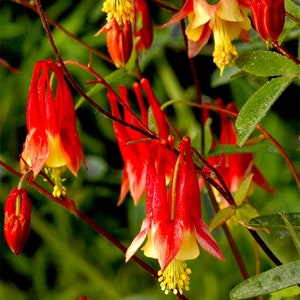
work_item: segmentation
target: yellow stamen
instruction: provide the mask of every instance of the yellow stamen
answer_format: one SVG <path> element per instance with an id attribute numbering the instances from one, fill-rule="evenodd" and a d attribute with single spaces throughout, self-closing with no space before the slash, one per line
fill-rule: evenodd
<path id="1" fill-rule="evenodd" d="M 55 197 L 59 198 L 61 196 L 66 196 L 66 191 L 67 191 L 65 186 L 63 186 L 62 182 L 66 180 L 60 176 L 62 172 L 62 168 L 46 168 L 45 170 L 46 174 L 48 174 L 52 180 L 53 180 L 54 184 L 52 195 Z"/>
<path id="2" fill-rule="evenodd" d="M 128 21 L 132 22 L 134 18 L 133 10 L 132 5 L 132 1 L 130 0 L 106 0 L 103 4 L 103 6 L 102 11 L 108 14 L 106 19 L 108 23 L 110 23 L 114 20 L 116 20 L 119 25 L 121 26 L 125 24 L 127 20 Z"/>
<path id="3" fill-rule="evenodd" d="M 159 279 L 158 277 L 158 282 L 159 280 L 162 291 L 167 295 L 171 290 L 174 294 L 178 294 L 178 292 L 183 295 L 183 290 L 189 291 L 189 287 L 191 270 L 184 261 L 173 259 L 169 265 L 162 271 L 161 269 L 158 273 Z"/>
<path id="4" fill-rule="evenodd" d="M 216 17 L 215 24 L 213 31 L 215 43 L 215 48 L 213 54 L 214 59 L 213 60 L 220 70 L 221 76 L 225 67 L 225 66 L 233 64 L 238 55 L 238 53 L 236 49 L 232 44 L 226 27 L 226 21 L 221 20 L 219 17 Z"/>

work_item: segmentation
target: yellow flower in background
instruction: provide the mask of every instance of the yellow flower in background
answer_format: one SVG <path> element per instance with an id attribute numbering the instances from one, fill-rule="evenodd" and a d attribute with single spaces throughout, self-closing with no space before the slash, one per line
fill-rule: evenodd
<path id="1" fill-rule="evenodd" d="M 215 41 L 214 42 L 213 60 L 220 70 L 222 75 L 225 66 L 233 64 L 238 54 L 231 41 L 238 37 L 245 41 L 248 39 L 248 32 L 251 28 L 251 23 L 247 13 L 248 1 L 230 0 L 221 0 L 215 4 L 210 4 L 203 0 L 188 0 L 179 12 L 174 15 L 166 25 L 170 25 L 175 23 L 188 16 L 188 24 L 186 28 L 186 33 L 188 40 L 188 53 L 189 57 L 193 57 L 197 55 L 202 48 L 208 41 L 212 33 Z"/>

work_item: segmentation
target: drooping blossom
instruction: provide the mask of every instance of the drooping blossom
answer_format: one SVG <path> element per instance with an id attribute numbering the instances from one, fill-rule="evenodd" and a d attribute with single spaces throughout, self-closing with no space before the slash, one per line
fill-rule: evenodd
<path id="1" fill-rule="evenodd" d="M 222 75 L 225 66 L 233 64 L 235 59 L 238 55 L 237 51 L 231 41 L 238 37 L 247 42 L 249 34 L 248 32 L 251 28 L 251 24 L 247 14 L 247 7 L 249 4 L 247 0 L 221 0 L 214 4 L 210 4 L 205 0 L 187 0 L 179 12 L 172 16 L 168 23 L 163 26 L 174 24 L 186 17 L 188 17 L 188 24 L 185 32 L 188 39 L 188 53 L 189 57 L 193 57 L 197 55 L 204 45 L 206 45 L 212 33 L 213 34 L 214 40 L 213 60 L 220 70 Z"/>
<path id="2" fill-rule="evenodd" d="M 253 182 L 257 185 L 264 189 L 268 192 L 273 192 L 273 190 L 268 183 L 258 168 L 254 164 L 254 157 L 252 153 L 242 153 L 238 154 L 234 154 L 224 155 L 220 157 L 216 156 L 210 157 L 207 159 L 210 164 L 216 167 L 231 192 L 236 192 L 243 180 L 245 180 L 248 175 L 253 174 Z M 220 112 L 220 130 L 219 145 L 236 145 L 236 135 L 237 135 L 233 120 L 224 112 Z M 216 103 L 219 108 L 223 109 L 225 108 L 231 112 L 237 114 L 238 110 L 234 104 L 235 103 L 230 103 L 225 107 L 221 99 L 217 99 Z M 215 147 L 217 144 L 215 138 L 213 141 L 212 147 Z"/>
<path id="3" fill-rule="evenodd" d="M 124 162 L 123 175 L 119 200 L 117 204 L 121 204 L 129 191 L 130 192 L 135 204 L 137 204 L 141 198 L 145 190 L 146 178 L 146 168 L 149 158 L 151 152 L 150 147 L 151 142 L 141 133 L 114 121 L 113 124 L 115 134 L 122 157 Z M 122 115 L 116 94 L 111 92 L 108 93 L 108 97 L 112 113 L 116 117 L 122 119 L 128 123 L 142 129 L 150 127 L 149 122 L 149 112 L 151 112 L 151 122 L 157 128 L 151 128 L 161 139 L 168 139 L 169 131 L 166 122 L 164 113 L 160 108 L 160 106 L 151 88 L 149 83 L 146 79 L 142 79 L 141 84 L 135 83 L 133 85 L 133 89 L 135 93 L 141 115 L 140 120 L 131 112 L 124 107 Z M 122 100 L 127 107 L 132 106 L 129 102 L 126 88 L 120 85 L 119 89 Z M 142 88 L 144 89 L 148 106 L 145 105 L 142 93 Z"/>
<path id="4" fill-rule="evenodd" d="M 184 289 L 188 291 L 191 271 L 187 266 L 186 260 L 194 259 L 199 255 L 200 251 L 197 242 L 201 245 L 203 249 L 220 260 L 224 260 L 222 253 L 209 231 L 201 216 L 200 192 L 196 172 L 192 158 L 190 137 L 184 137 L 178 146 L 179 150 L 179 155 L 175 164 L 172 178 L 169 188 L 166 184 L 166 166 L 165 162 L 168 154 L 167 149 L 167 142 L 157 140 L 153 142 L 151 152 L 151 158 L 147 166 L 146 183 L 146 217 L 142 224 L 140 232 L 133 240 L 126 253 L 126 262 L 132 257 L 147 237 L 147 241 L 142 249 L 146 256 L 158 259 L 161 270 L 158 272 L 160 285 L 163 291 L 167 294 L 171 291 L 182 294 Z"/>
<path id="5" fill-rule="evenodd" d="M 134 17 L 132 4 L 130 0 L 106 0 L 103 4 L 102 11 L 107 13 L 107 21 L 103 27 L 96 33 L 96 36 L 102 33 L 106 32 L 106 42 L 109 54 L 113 62 L 117 68 L 124 68 L 128 61 L 131 55 L 133 45 L 132 32 L 132 24 Z"/>
<path id="6" fill-rule="evenodd" d="M 19 255 L 21 252 L 28 238 L 30 232 L 31 214 L 31 203 L 27 193 L 26 189 L 19 189 L 15 186 L 10 193 L 5 203 L 4 210 L 4 236 L 7 243 L 10 248 L 15 255 Z"/>
<path id="7" fill-rule="evenodd" d="M 282 31 L 284 27 L 285 21 L 285 13 L 284 0 L 251 0 L 251 6 L 252 18 L 254 26 L 257 31 L 261 37 L 265 41 L 273 41 L 277 42 L 278 38 Z"/>
<path id="8" fill-rule="evenodd" d="M 133 39 L 137 38 L 136 48 L 138 52 L 144 51 L 150 47 L 153 39 L 153 27 L 147 4 L 145 0 L 106 0 L 103 4 L 102 12 L 107 13 L 106 23 L 96 34 L 96 36 L 102 33 L 106 33 L 107 48 L 112 60 L 117 68 L 125 68 L 126 65 L 131 55 L 133 47 Z"/>
<path id="9" fill-rule="evenodd" d="M 76 128 L 76 118 L 72 96 L 68 86 L 64 79 L 63 70 L 50 59 L 43 61 L 38 61 L 35 66 L 30 86 L 26 111 L 27 135 L 20 161 L 20 168 L 24 172 L 31 168 L 34 178 L 40 172 L 43 166 L 47 166 L 57 182 L 58 194 L 60 189 L 59 176 L 61 172 L 60 168 L 65 166 L 76 176 L 79 169 L 81 161 L 85 163 L 82 147 L 79 138 Z"/>

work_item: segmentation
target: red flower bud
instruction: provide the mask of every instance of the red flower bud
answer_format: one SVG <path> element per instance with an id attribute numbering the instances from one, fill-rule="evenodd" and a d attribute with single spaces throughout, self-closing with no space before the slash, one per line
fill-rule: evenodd
<path id="1" fill-rule="evenodd" d="M 31 209 L 31 203 L 27 194 L 26 189 L 20 189 L 16 188 L 13 188 L 6 201 L 4 209 L 5 216 L 4 219 L 4 235 L 7 243 L 10 248 L 15 255 L 17 255 L 21 252 L 24 245 L 29 235 L 30 231 Z"/>
<path id="2" fill-rule="evenodd" d="M 112 60 L 117 68 L 124 68 L 129 59 L 130 58 L 133 46 L 132 35 L 132 31 L 131 22 L 127 20 L 121 25 L 114 19 L 111 23 L 107 23 L 96 35 L 106 31 L 106 38 L 108 51 L 110 55 Z"/>
<path id="3" fill-rule="evenodd" d="M 255 28 L 263 40 L 277 41 L 277 40 L 283 29 L 285 20 L 285 15 L 284 0 L 251 0 L 251 7 L 253 23 Z"/>

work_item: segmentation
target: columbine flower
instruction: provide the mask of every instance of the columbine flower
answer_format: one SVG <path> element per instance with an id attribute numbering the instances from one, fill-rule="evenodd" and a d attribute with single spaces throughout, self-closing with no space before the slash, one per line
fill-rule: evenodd
<path id="1" fill-rule="evenodd" d="M 221 0 L 216 4 L 208 4 L 206 0 L 187 0 L 182 8 L 178 13 L 174 15 L 166 25 L 170 25 L 175 23 L 188 16 L 188 25 L 186 29 L 186 33 L 188 40 L 188 53 L 190 58 L 198 54 L 202 47 L 207 43 L 212 31 L 215 45 L 213 55 L 214 61 L 222 73 L 226 65 L 230 65 L 234 63 L 234 61 L 238 54 L 235 47 L 232 45 L 231 41 L 239 36 L 241 39 L 246 41 L 248 38 L 248 32 L 251 27 L 250 21 L 247 15 L 246 10 L 247 1 L 239 0 Z"/>
<path id="2" fill-rule="evenodd" d="M 4 209 L 5 216 L 4 217 L 4 236 L 7 243 L 10 248 L 15 255 L 20 254 L 28 238 L 30 232 L 31 212 L 31 203 L 25 189 L 20 189 L 16 188 L 13 188 L 8 197 L 5 204 Z"/>
<path id="3" fill-rule="evenodd" d="M 165 141 L 154 141 L 152 145 L 151 157 L 148 164 L 146 178 L 147 182 L 146 187 L 146 217 L 142 224 L 140 233 L 137 235 L 126 252 L 126 262 L 130 259 L 141 245 L 147 236 L 147 241 L 143 248 L 144 253 L 146 256 L 158 259 L 161 270 L 158 272 L 160 285 L 163 291 L 167 294 L 171 291 L 182 294 L 184 290 L 189 290 L 189 276 L 191 272 L 184 260 L 194 259 L 200 254 L 197 242 L 208 252 L 214 256 L 222 260 L 224 259 L 222 253 L 209 231 L 201 216 L 200 192 L 195 169 L 192 158 L 190 139 L 186 137 L 179 143 L 179 155 L 175 166 L 171 184 L 169 189 L 167 189 L 166 182 L 165 163 L 167 156 L 166 148 L 167 144 Z"/>
<path id="4" fill-rule="evenodd" d="M 272 188 L 269 185 L 259 170 L 254 164 L 254 159 L 253 154 L 249 153 L 243 153 L 239 154 L 232 154 L 221 157 L 210 157 L 207 159 L 210 164 L 216 166 L 218 171 L 224 180 L 231 192 L 236 192 L 242 181 L 246 179 L 249 174 L 253 173 L 253 182 L 262 188 L 269 192 L 273 192 Z M 225 112 L 220 112 L 221 122 L 221 129 L 219 143 L 221 145 L 236 145 L 236 132 L 233 121 L 230 118 Z M 236 107 L 233 103 L 229 103 L 226 107 L 226 109 L 234 113 L 239 113 Z M 217 99 L 216 102 L 219 108 L 224 108 L 224 106 L 221 99 Z M 214 139 L 213 143 L 213 147 L 217 145 Z"/>
<path id="5" fill-rule="evenodd" d="M 102 11 L 107 13 L 106 23 L 96 34 L 96 36 L 104 32 L 106 33 L 107 48 L 112 60 L 117 68 L 125 68 L 126 65 L 131 55 L 133 47 L 133 39 L 137 38 L 135 47 L 137 52 L 142 52 L 146 50 L 151 46 L 153 38 L 153 26 L 146 0 L 106 0 L 103 5 Z"/>
<path id="6" fill-rule="evenodd" d="M 38 61 L 35 66 L 30 87 L 27 105 L 26 117 L 27 129 L 27 135 L 20 161 L 21 170 L 24 172 L 31 168 L 35 178 L 45 164 L 48 168 L 48 171 L 55 182 L 54 193 L 58 196 L 65 193 L 65 190 L 61 183 L 60 176 L 62 171 L 61 167 L 66 166 L 76 176 L 80 166 L 81 161 L 85 162 L 81 144 L 76 129 L 76 118 L 72 96 L 67 84 L 64 79 L 63 73 L 60 67 L 55 64 L 51 59 L 46 61 Z"/>
<path id="7" fill-rule="evenodd" d="M 96 36 L 104 32 L 106 33 L 107 48 L 112 60 L 117 68 L 124 68 L 129 59 L 131 55 L 133 45 L 132 34 L 132 24 L 134 17 L 133 5 L 131 0 L 106 0 L 103 4 L 102 11 L 107 13 L 106 23 L 96 34 Z"/>
<path id="8" fill-rule="evenodd" d="M 120 195 L 118 204 L 121 204 L 129 190 L 130 192 L 135 204 L 137 204 L 141 198 L 145 190 L 146 174 L 146 167 L 149 160 L 150 153 L 149 140 L 145 140 L 145 136 L 142 134 L 117 122 L 113 122 L 114 129 L 119 148 L 124 161 L 123 176 Z M 146 79 L 142 79 L 140 84 L 136 83 L 132 86 L 137 99 L 141 116 L 141 121 L 135 115 L 134 117 L 133 112 L 129 112 L 129 109 L 124 109 L 123 118 L 121 115 L 116 94 L 109 92 L 108 97 L 112 113 L 115 117 L 119 118 L 141 129 L 149 127 L 148 109 L 151 114 L 151 121 L 155 128 L 150 128 L 163 139 L 167 139 L 169 133 L 164 114 L 161 110 L 158 102 L 151 88 L 149 83 Z M 123 103 L 129 108 L 130 106 L 128 99 L 126 88 L 122 86 L 119 89 Z M 141 85 L 146 93 L 146 98 L 149 105 L 149 109 L 146 108 L 142 94 Z"/>
<path id="9" fill-rule="evenodd" d="M 284 0 L 251 0 L 251 4 L 252 18 L 254 26 L 257 31 L 263 40 L 268 41 L 277 41 L 277 40 L 283 29 L 285 21 L 285 13 Z"/>

